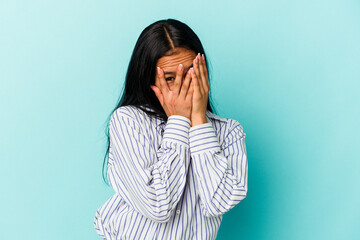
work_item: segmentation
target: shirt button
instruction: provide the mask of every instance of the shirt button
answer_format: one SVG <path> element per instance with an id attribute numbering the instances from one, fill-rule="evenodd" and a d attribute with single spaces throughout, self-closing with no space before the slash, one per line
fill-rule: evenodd
<path id="1" fill-rule="evenodd" d="M 180 210 L 177 210 L 176 213 L 178 216 L 180 214 Z"/>
<path id="2" fill-rule="evenodd" d="M 199 181 L 202 181 L 202 179 L 203 178 L 199 177 Z"/>

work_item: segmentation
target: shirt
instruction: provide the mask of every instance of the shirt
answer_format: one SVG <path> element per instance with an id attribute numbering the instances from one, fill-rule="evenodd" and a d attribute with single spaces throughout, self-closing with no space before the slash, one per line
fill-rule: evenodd
<path id="1" fill-rule="evenodd" d="M 108 164 L 108 178 L 110 184 L 116 193 L 95 212 L 94 225 L 97 232 L 102 238 L 113 239 L 215 239 L 224 214 L 246 197 L 247 193 L 247 157 L 243 127 L 236 120 L 220 117 L 207 110 L 206 115 L 207 122 L 193 127 L 189 118 L 179 115 L 172 115 L 165 121 L 149 116 L 139 108 L 132 106 L 123 106 L 116 109 L 111 116 L 109 124 L 109 132 L 110 142 Z"/>

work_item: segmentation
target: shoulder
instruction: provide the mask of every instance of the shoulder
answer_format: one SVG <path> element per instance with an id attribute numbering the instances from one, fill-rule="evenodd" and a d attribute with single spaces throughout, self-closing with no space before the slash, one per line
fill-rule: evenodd
<path id="1" fill-rule="evenodd" d="M 116 108 L 112 114 L 111 113 L 110 122 L 116 123 L 114 122 L 121 122 L 125 121 L 128 122 L 130 121 L 139 124 L 141 123 L 141 118 L 143 117 L 142 111 L 138 108 L 134 106 L 129 105 L 127 106 L 123 106 Z"/>
<path id="2" fill-rule="evenodd" d="M 118 108 L 112 113 L 111 117 L 110 122 L 116 122 L 129 123 L 139 125 L 139 126 L 144 124 L 147 120 L 148 116 L 139 108 L 135 106 L 129 105 L 125 106 L 122 106 Z"/>
<path id="3" fill-rule="evenodd" d="M 212 123 L 218 129 L 219 133 L 221 133 L 226 136 L 227 136 L 231 133 L 236 132 L 237 134 L 245 137 L 246 135 L 244 131 L 243 126 L 236 120 L 231 118 L 221 117 L 209 111 L 207 111 L 206 115 Z"/>

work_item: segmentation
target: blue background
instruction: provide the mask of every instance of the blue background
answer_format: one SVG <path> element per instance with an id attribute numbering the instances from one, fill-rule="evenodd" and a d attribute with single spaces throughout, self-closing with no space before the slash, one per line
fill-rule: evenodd
<path id="1" fill-rule="evenodd" d="M 197 33 L 203 44 L 211 65 L 212 91 L 218 115 L 236 119 L 242 124 L 247 135 L 246 140 L 249 165 L 249 190 L 247 198 L 224 216 L 217 239 L 360 239 L 359 175 L 360 171 L 359 142 L 360 36 L 360 2 L 355 0 L 239 1 L 104 1 L 87 0 L 40 1 L 0 0 L 0 164 L 1 202 L 0 239 L 100 239 L 93 226 L 95 211 L 115 192 L 102 181 L 101 171 L 106 145 L 106 121 L 120 94 L 132 50 L 141 31 L 156 20 L 167 18 L 175 18 L 186 23 Z"/>

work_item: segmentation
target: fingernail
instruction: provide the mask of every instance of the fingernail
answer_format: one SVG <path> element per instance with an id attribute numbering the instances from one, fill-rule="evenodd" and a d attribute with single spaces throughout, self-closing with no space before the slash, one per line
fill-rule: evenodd
<path id="1" fill-rule="evenodd" d="M 158 66 L 157 69 L 158 74 L 161 74 L 160 69 Z"/>
<path id="2" fill-rule="evenodd" d="M 183 65 L 181 64 L 179 64 L 178 69 L 180 71 L 182 71 L 183 67 Z"/>

